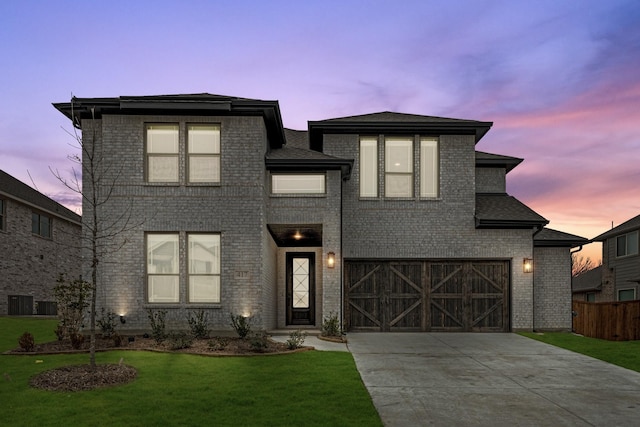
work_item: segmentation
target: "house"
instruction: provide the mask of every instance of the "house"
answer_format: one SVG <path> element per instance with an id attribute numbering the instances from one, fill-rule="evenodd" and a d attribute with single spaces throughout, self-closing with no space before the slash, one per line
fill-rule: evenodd
<path id="1" fill-rule="evenodd" d="M 574 299 L 578 299 L 590 301 L 626 301 L 640 299 L 639 293 L 640 287 L 640 214 L 610 230 L 595 237 L 593 241 L 602 242 L 602 266 L 575 278 L 573 287 Z"/>
<path id="2" fill-rule="evenodd" d="M 56 315 L 53 291 L 60 273 L 76 278 L 80 276 L 81 266 L 80 244 L 81 217 L 58 203 L 8 174 L 0 169 L 0 272 L 0 315 Z"/>
<path id="3" fill-rule="evenodd" d="M 500 331 L 571 328 L 570 249 L 586 242 L 584 238 L 544 228 L 549 221 L 506 193 L 506 176 L 522 159 L 475 150 L 493 123 L 387 112 L 309 122 L 307 131 L 284 129 L 278 102 L 205 94 L 100 98 L 78 98 L 53 105 L 81 129 L 85 144 L 96 144 L 104 158 L 122 167 L 114 193 L 99 215 L 126 212 L 141 220 L 141 225 L 125 234 L 127 245 L 100 263 L 98 304 L 123 316 L 123 329 L 148 330 L 148 310 L 166 310 L 167 328 L 185 328 L 188 313 L 205 309 L 212 329 L 229 329 L 229 313 L 251 316 L 255 329 L 319 328 L 326 317 L 337 315 L 347 330 L 400 331 Z"/>

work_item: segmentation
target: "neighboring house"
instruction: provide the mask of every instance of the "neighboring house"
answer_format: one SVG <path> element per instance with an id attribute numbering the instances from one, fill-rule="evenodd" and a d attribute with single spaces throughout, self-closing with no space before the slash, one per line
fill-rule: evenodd
<path id="1" fill-rule="evenodd" d="M 148 330 L 147 309 L 167 310 L 167 327 L 186 329 L 187 314 L 205 309 L 212 329 L 230 329 L 229 313 L 253 316 L 254 327 L 269 330 L 321 326 L 323 319 L 335 313 L 348 330 L 497 331 L 544 329 L 571 330 L 570 248 L 584 244 L 587 239 L 543 228 L 549 221 L 506 193 L 506 176 L 522 159 L 476 151 L 475 147 L 493 123 L 387 112 L 309 122 L 307 131 L 284 130 L 278 102 L 204 94 L 106 98 L 83 98 L 53 105 L 81 129 L 86 146 L 96 143 L 103 158 L 122 167 L 114 193 L 99 215 L 118 215 L 128 210 L 143 225 L 125 233 L 126 246 L 100 263 L 98 305 L 124 316 L 123 330 Z"/>
<path id="2" fill-rule="evenodd" d="M 594 292 L 593 297 L 587 292 L 584 299 L 592 298 L 596 301 L 626 301 L 640 299 L 640 215 L 639 215 L 596 237 L 592 240 L 602 242 L 602 267 L 598 278 L 592 278 L 592 284 L 598 282 L 600 292 Z M 574 283 L 574 299 L 577 290 Z M 597 272 L 592 274 L 596 276 Z"/>
<path id="3" fill-rule="evenodd" d="M 603 266 L 601 265 L 590 270 L 584 272 L 572 278 L 572 286 L 573 300 L 592 302 L 611 301 L 613 300 L 613 292 L 609 296 L 602 290 L 613 289 L 613 286 L 603 286 Z"/>
<path id="4" fill-rule="evenodd" d="M 71 278 L 80 278 L 81 266 L 80 235 L 81 231 L 81 217 L 58 203 L 4 172 L 0 171 L 0 315 L 27 315 L 40 314 L 49 315 L 56 314 L 53 289 L 60 274 L 64 273 Z"/>

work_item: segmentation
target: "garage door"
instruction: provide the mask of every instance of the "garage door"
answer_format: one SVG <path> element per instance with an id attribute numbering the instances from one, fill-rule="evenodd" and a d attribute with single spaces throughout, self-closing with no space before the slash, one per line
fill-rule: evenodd
<path id="1" fill-rule="evenodd" d="M 509 331 L 509 261 L 448 261 L 444 262 L 418 261 L 346 261 L 345 266 L 345 326 L 349 330 L 397 331 Z"/>

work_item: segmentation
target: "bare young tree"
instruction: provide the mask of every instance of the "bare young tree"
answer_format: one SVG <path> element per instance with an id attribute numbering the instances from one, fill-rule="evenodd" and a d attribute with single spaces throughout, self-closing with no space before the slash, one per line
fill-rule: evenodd
<path id="1" fill-rule="evenodd" d="M 590 257 L 586 257 L 586 258 L 578 253 L 572 253 L 571 257 L 572 265 L 572 277 L 575 277 L 596 267 L 600 265 L 595 263 Z"/>
<path id="2" fill-rule="evenodd" d="M 67 156 L 76 166 L 72 167 L 72 176 L 68 178 L 57 170 L 50 169 L 54 176 L 71 191 L 81 195 L 83 208 L 81 247 L 84 257 L 89 262 L 82 267 L 89 267 L 91 289 L 90 302 L 90 365 L 95 370 L 96 324 L 96 310 L 99 273 L 99 266 L 104 257 L 121 249 L 127 242 L 125 235 L 128 231 L 141 225 L 132 221 L 131 206 L 119 212 L 107 209 L 106 206 L 113 195 L 122 172 L 122 165 L 117 165 L 103 157 L 101 139 L 98 134 L 94 108 L 90 107 L 91 119 L 82 124 L 82 134 L 79 134 L 75 121 L 74 108 L 78 99 L 72 96 L 71 103 L 72 119 L 74 123 L 73 132 L 68 132 L 74 139 L 74 146 L 80 153 Z"/>

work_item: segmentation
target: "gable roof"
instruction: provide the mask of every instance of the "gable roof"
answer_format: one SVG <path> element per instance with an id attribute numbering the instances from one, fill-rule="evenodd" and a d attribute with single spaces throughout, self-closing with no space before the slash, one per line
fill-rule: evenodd
<path id="1" fill-rule="evenodd" d="M 435 134 L 465 134 L 474 135 L 476 143 L 487 133 L 493 124 L 492 122 L 483 122 L 479 121 L 400 113 L 386 111 L 382 112 L 308 122 L 310 148 L 317 151 L 322 151 L 322 134 L 327 133 L 372 133 L 377 134 L 381 133 L 388 134 L 416 133 Z"/>
<path id="2" fill-rule="evenodd" d="M 476 167 L 504 167 L 507 173 L 509 172 L 521 163 L 523 159 L 514 157 L 495 154 L 478 151 L 476 151 Z"/>
<path id="3" fill-rule="evenodd" d="M 611 237 L 625 233 L 636 229 L 640 229 L 640 215 L 639 215 L 628 220 L 616 227 L 608 231 L 597 236 L 592 239 L 594 241 L 598 241 L 602 242 Z"/>
<path id="4" fill-rule="evenodd" d="M 534 246 L 539 247 L 575 247 L 584 245 L 590 243 L 588 239 L 575 235 L 548 228 L 545 227 L 534 236 Z"/>
<path id="5" fill-rule="evenodd" d="M 600 291 L 602 287 L 602 266 L 598 266 L 581 274 L 577 276 L 572 278 L 571 282 L 572 292 L 576 293 L 594 291 Z"/>
<path id="6" fill-rule="evenodd" d="M 525 228 L 542 227 L 550 222 L 515 198 L 506 194 L 476 194 L 476 211 L 475 216 L 477 228 Z"/>
<path id="7" fill-rule="evenodd" d="M 146 96 L 125 96 L 106 98 L 81 98 L 73 97 L 72 102 L 58 103 L 52 105 L 70 119 L 76 127 L 80 127 L 81 119 L 99 118 L 104 114 L 128 114 L 181 115 L 185 114 L 200 115 L 246 115 L 263 116 L 270 145 L 277 148 L 284 144 L 284 131 L 278 101 L 270 101 L 204 93 L 194 94 L 160 95 Z"/>
<path id="8" fill-rule="evenodd" d="M 77 224 L 81 225 L 81 216 L 77 214 L 55 201 L 36 190 L 5 172 L 0 169 L 0 194 L 17 201 L 42 211 Z"/>

